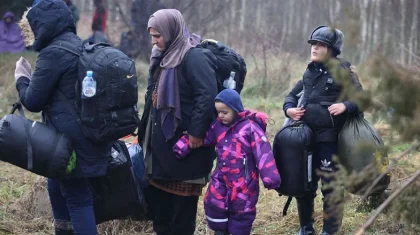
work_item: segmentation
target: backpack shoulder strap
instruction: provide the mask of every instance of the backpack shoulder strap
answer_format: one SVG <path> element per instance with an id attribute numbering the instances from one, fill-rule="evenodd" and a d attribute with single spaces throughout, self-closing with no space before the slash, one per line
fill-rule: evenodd
<path id="1" fill-rule="evenodd" d="M 61 40 L 58 40 L 53 42 L 47 47 L 53 47 L 62 49 L 71 53 L 77 56 L 80 56 L 81 52 L 78 48 L 69 42 Z"/>
<path id="2" fill-rule="evenodd" d="M 79 124 L 80 125 L 82 125 L 80 116 L 77 112 L 75 107 L 74 106 L 67 97 L 65 97 L 64 93 L 59 89 L 58 88 L 57 93 L 60 99 L 64 102 L 65 105 L 72 115 L 76 120 Z"/>

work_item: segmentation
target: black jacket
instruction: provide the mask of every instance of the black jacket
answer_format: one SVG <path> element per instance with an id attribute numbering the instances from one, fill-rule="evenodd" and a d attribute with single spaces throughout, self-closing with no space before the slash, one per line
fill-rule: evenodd
<path id="1" fill-rule="evenodd" d="M 64 2 L 60 0 L 43 0 L 30 10 L 27 16 L 28 20 L 35 35 L 36 39 L 33 45 L 35 50 L 39 53 L 35 68 L 31 79 L 24 77 L 18 79 L 16 85 L 22 104 L 31 112 L 43 112 L 48 124 L 53 126 L 58 132 L 66 134 L 71 140 L 77 156 L 76 164 L 76 168 L 69 177 L 92 177 L 104 175 L 106 173 L 107 163 L 110 157 L 111 144 L 96 144 L 90 141 L 83 136 L 81 129 L 76 119 L 66 107 L 65 101 L 59 98 L 58 91 L 61 91 L 70 102 L 74 105 L 76 97 L 75 86 L 78 75 L 78 57 L 75 55 L 62 49 L 47 46 L 57 40 L 70 42 L 81 50 L 82 46 L 82 42 L 76 34 L 72 14 Z"/>
<path id="2" fill-rule="evenodd" d="M 150 69 L 146 102 L 141 126 L 139 130 L 139 141 L 141 142 L 144 134 L 149 116 L 147 116 L 152 108 L 152 134 L 151 141 L 152 163 L 152 179 L 177 180 L 190 180 L 197 179 L 208 176 L 212 168 L 216 155 L 214 147 L 202 147 L 193 151 L 187 158 L 181 160 L 176 157 L 173 151 L 173 147 L 185 131 L 196 137 L 204 137 L 207 130 L 211 123 L 215 118 L 214 98 L 217 96 L 216 65 L 216 58 L 209 50 L 200 48 L 192 48 L 186 55 L 183 61 L 177 68 L 177 75 L 179 88 L 182 118 L 182 122 L 176 131 L 174 136 L 171 140 L 166 141 L 161 128 L 161 118 L 160 111 L 151 107 L 151 98 L 153 89 L 155 86 L 153 75 L 159 65 L 153 66 Z"/>
<path id="3" fill-rule="evenodd" d="M 302 78 L 287 96 L 283 108 L 286 114 L 287 108 L 297 107 L 298 99 L 297 95 L 304 89 L 304 97 L 302 102 L 303 108 L 306 110 L 302 120 L 309 125 L 314 132 L 316 142 L 333 142 L 337 141 L 338 135 L 348 115 L 360 113 L 360 111 L 355 102 L 351 101 L 344 101 L 347 111 L 341 115 L 335 116 L 331 115 L 328 110 L 329 106 L 337 102 L 339 98 L 342 88 L 332 76 L 329 70 L 322 64 L 312 62 L 308 66 Z M 362 87 L 357 76 L 350 68 L 350 63 L 346 62 L 340 61 L 340 68 L 349 74 L 349 78 L 358 91 L 362 90 Z"/>

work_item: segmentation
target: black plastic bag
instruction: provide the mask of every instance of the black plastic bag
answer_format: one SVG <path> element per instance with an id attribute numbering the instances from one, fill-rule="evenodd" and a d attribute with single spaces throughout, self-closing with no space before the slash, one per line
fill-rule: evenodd
<path id="1" fill-rule="evenodd" d="M 147 205 L 141 188 L 135 178 L 131 161 L 126 145 L 123 141 L 116 141 L 113 145 L 113 155 L 109 162 L 107 174 L 103 177 L 91 178 L 89 180 L 94 199 L 94 208 L 96 223 L 99 224 L 110 220 L 123 219 L 146 220 Z"/>
<path id="2" fill-rule="evenodd" d="M 283 195 L 297 197 L 303 196 L 311 190 L 312 172 L 312 131 L 304 122 L 295 122 L 284 127 L 276 134 L 273 147 L 273 150 L 277 166 L 282 178 L 282 182 L 280 187 L 277 191 Z"/>
<path id="3" fill-rule="evenodd" d="M 0 160 L 4 161 L 21 168 L 42 176 L 55 179 L 59 179 L 65 177 L 72 169 L 67 169 L 70 162 L 71 155 L 73 151 L 69 139 L 64 135 L 57 132 L 54 128 L 43 123 L 27 119 L 24 114 L 22 107 L 20 103 L 16 103 L 12 109 L 11 113 L 2 118 L 0 122 Z M 20 116 L 13 114 L 16 110 L 19 110 Z"/>
<path id="4" fill-rule="evenodd" d="M 388 160 L 387 151 L 385 150 L 383 140 L 372 125 L 360 115 L 357 116 L 349 117 L 340 132 L 338 139 L 338 155 L 340 163 L 345 167 L 349 174 L 356 173 L 347 187 L 347 189 L 350 193 L 359 195 L 364 194 L 366 190 L 381 173 L 383 173 L 389 164 Z M 390 176 L 388 173 L 375 187 L 370 194 L 379 193 L 383 192 L 388 186 L 390 182 Z"/>

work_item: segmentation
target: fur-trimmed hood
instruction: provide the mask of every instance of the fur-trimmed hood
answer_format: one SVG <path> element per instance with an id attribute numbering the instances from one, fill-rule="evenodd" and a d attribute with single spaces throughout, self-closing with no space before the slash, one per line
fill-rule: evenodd
<path id="1" fill-rule="evenodd" d="M 22 31 L 22 35 L 26 46 L 32 46 L 35 40 L 35 36 L 31 28 L 28 20 L 27 17 L 28 12 L 32 9 L 30 8 L 28 8 L 24 13 L 21 20 L 20 20 L 18 24 Z"/>
<path id="2" fill-rule="evenodd" d="M 21 21 L 19 23 L 25 40 L 25 44 L 28 46 L 32 45 L 35 51 L 40 51 L 51 43 L 58 36 L 66 32 L 71 32 L 76 33 L 76 29 L 71 11 L 62 0 L 43 0 L 26 11 L 23 16 Z"/>

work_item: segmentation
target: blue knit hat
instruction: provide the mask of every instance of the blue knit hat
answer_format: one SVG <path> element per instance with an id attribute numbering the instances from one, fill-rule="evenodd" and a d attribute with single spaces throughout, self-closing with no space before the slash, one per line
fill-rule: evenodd
<path id="1" fill-rule="evenodd" d="M 216 96 L 215 101 L 219 101 L 223 103 L 229 107 L 237 113 L 243 112 L 245 110 L 244 109 L 240 96 L 237 91 L 230 89 L 225 89 L 222 91 Z"/>

